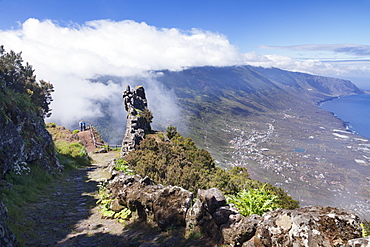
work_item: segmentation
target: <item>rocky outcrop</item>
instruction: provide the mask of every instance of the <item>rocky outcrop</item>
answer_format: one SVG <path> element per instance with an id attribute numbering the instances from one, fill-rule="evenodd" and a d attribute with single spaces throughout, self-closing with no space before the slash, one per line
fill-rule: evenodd
<path id="1" fill-rule="evenodd" d="M 347 247 L 370 247 L 370 236 L 367 236 L 367 237 L 355 239 L 349 240 L 346 246 Z"/>
<path id="2" fill-rule="evenodd" d="M 242 246 L 329 246 L 345 246 L 349 240 L 360 237 L 361 233 L 360 221 L 359 217 L 345 210 L 331 207 L 313 206 L 311 207 L 305 207 L 294 210 L 279 209 L 275 211 L 269 212 L 263 215 L 261 220 L 258 224 L 255 235 Z"/>
<path id="3" fill-rule="evenodd" d="M 31 112 L 21 112 L 18 107 L 14 106 L 13 108 L 8 108 L 5 114 L 0 114 L 0 179 L 3 179 L 6 172 L 13 170 L 17 172 L 27 168 L 36 163 L 51 172 L 62 169 L 56 157 L 53 142 L 50 133 L 46 130 L 43 118 Z"/>
<path id="4" fill-rule="evenodd" d="M 193 194 L 185 189 L 175 186 L 154 185 L 152 181 L 148 178 L 142 178 L 139 176 L 125 175 L 121 173 L 121 174 L 115 176 L 114 178 L 110 183 L 108 188 L 116 200 L 114 201 L 112 209 L 122 210 L 122 206 L 129 208 L 131 211 L 136 212 L 141 220 L 148 220 L 157 222 L 158 226 L 163 230 L 169 227 L 176 226 L 185 226 L 185 217 L 187 212 L 191 205 L 193 198 Z"/>
<path id="5" fill-rule="evenodd" d="M 199 232 L 217 243 L 229 246 L 349 246 L 367 246 L 368 238 L 361 239 L 361 230 L 359 217 L 346 210 L 331 207 L 313 206 L 292 210 L 280 209 L 266 213 L 262 216 L 254 215 L 247 217 L 242 216 L 236 209 L 227 204 L 224 195 L 216 188 L 205 190 L 198 190 L 198 200 L 193 204 L 193 193 L 176 186 L 155 185 L 152 180 L 138 176 L 127 175 L 116 171 L 108 187 L 110 192 L 115 199 L 111 204 L 111 208 L 118 211 L 126 207 L 137 213 L 140 219 L 154 221 L 162 230 L 174 226 L 186 226 L 188 232 Z"/>
<path id="6" fill-rule="evenodd" d="M 145 133 L 146 132 L 151 130 L 150 122 L 145 115 L 148 111 L 147 105 L 147 101 L 144 88 L 141 86 L 135 88 L 137 89 L 131 89 L 128 85 L 126 89 L 123 93 L 123 97 L 125 108 L 127 112 L 127 116 L 126 129 L 124 138 L 122 142 L 122 155 L 124 156 L 128 154 L 131 150 L 135 150 L 136 147 L 144 137 Z"/>

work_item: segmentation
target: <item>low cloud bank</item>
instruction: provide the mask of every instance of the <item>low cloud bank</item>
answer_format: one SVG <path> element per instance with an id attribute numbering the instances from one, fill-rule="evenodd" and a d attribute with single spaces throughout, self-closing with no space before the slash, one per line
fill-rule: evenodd
<path id="1" fill-rule="evenodd" d="M 132 78 L 142 82 L 146 81 L 149 98 L 153 97 L 151 91 L 155 91 L 154 95 L 158 95 L 158 90 L 162 87 L 145 71 L 162 69 L 179 70 L 185 67 L 211 65 L 219 66 L 232 65 L 240 62 L 241 57 L 236 48 L 229 43 L 225 36 L 195 29 L 185 32 L 175 29 L 158 29 L 145 23 L 139 23 L 132 21 L 115 22 L 107 20 L 90 21 L 81 26 L 73 24 L 67 27 L 62 27 L 50 20 L 40 21 L 36 19 L 29 19 L 16 30 L 6 30 L 0 31 L 0 44 L 4 45 L 7 50 L 22 51 L 24 60 L 32 64 L 39 79 L 43 79 L 52 82 L 55 88 L 52 116 L 50 120 L 71 127 L 80 119 L 91 119 L 105 114 L 97 102 L 118 99 L 122 101 L 121 94 L 127 84 L 135 84 Z M 155 115 L 154 124 L 160 124 L 166 121 L 168 114 L 175 114 L 171 119 L 176 119 L 180 111 L 168 110 L 178 108 L 172 94 L 165 91 L 161 95 L 161 107 L 155 105 L 150 98 L 151 109 Z M 114 76 L 122 79 L 119 81 L 105 81 L 101 79 L 104 75 Z M 121 115 L 125 115 L 124 109 Z"/>
<path id="2" fill-rule="evenodd" d="M 54 84 L 55 91 L 53 95 L 54 101 L 52 105 L 53 113 L 51 120 L 71 128 L 77 128 L 77 122 L 81 119 L 93 119 L 107 114 L 98 102 L 111 102 L 118 111 L 122 110 L 122 119 L 125 115 L 122 104 L 121 94 L 127 84 L 133 85 L 142 84 L 146 87 L 149 99 L 149 106 L 154 115 L 154 125 L 161 126 L 172 124 L 169 119 L 174 121 L 181 118 L 181 112 L 176 103 L 176 97 L 172 91 L 163 87 L 146 71 L 153 70 L 180 70 L 187 67 L 198 66 L 224 66 L 248 64 L 257 66 L 274 67 L 295 71 L 326 75 L 342 74 L 347 71 L 342 67 L 314 60 L 298 61 L 288 57 L 273 55 L 259 55 L 253 52 L 243 54 L 239 52 L 237 47 L 233 46 L 224 35 L 207 31 L 196 29 L 185 31 L 173 28 L 169 29 L 164 28 L 160 29 L 146 24 L 128 20 L 118 22 L 107 20 L 98 20 L 87 22 L 82 25 L 72 23 L 68 26 L 61 26 L 50 20 L 40 21 L 36 19 L 28 19 L 16 30 L 0 30 L 0 44 L 4 45 L 6 50 L 22 51 L 24 60 L 32 64 L 39 79 L 47 80 Z M 107 80 L 104 76 L 116 77 L 116 80 Z M 121 116 L 119 112 L 113 116 Z M 357 49 L 356 52 L 365 52 Z M 339 48 L 344 51 L 343 47 Z"/>
<path id="3" fill-rule="evenodd" d="M 270 49 L 284 49 L 300 51 L 331 51 L 339 53 L 344 53 L 359 56 L 369 56 L 370 54 L 370 45 L 347 44 L 346 44 L 311 44 L 307 45 L 303 45 L 285 46 L 261 46 L 261 48 Z"/>

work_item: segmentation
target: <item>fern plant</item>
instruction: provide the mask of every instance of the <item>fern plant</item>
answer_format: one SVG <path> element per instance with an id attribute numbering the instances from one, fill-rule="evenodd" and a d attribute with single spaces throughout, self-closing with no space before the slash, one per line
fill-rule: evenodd
<path id="1" fill-rule="evenodd" d="M 128 162 L 124 160 L 121 158 L 117 158 L 115 161 L 114 169 L 118 171 L 121 171 L 128 175 L 134 175 L 135 173 L 130 169 L 129 168 Z"/>
<path id="2" fill-rule="evenodd" d="M 230 195 L 226 196 L 228 204 L 234 204 L 235 206 L 243 216 L 248 216 L 254 214 L 262 215 L 267 212 L 275 210 L 279 207 L 277 204 L 278 196 L 274 195 L 268 190 L 265 189 L 266 184 L 261 187 L 262 188 L 254 189 L 250 188 L 249 190 L 243 190 L 237 193 L 237 195 Z"/>
<path id="3" fill-rule="evenodd" d="M 124 208 L 118 212 L 113 211 L 110 207 L 113 200 L 115 199 L 110 196 L 112 195 L 107 193 L 107 189 L 103 186 L 100 186 L 98 196 L 99 198 L 96 204 L 99 204 L 99 208 L 101 213 L 104 218 L 111 218 L 119 220 L 117 221 L 121 223 L 122 223 L 130 218 L 132 213 L 130 209 L 126 208 Z"/>

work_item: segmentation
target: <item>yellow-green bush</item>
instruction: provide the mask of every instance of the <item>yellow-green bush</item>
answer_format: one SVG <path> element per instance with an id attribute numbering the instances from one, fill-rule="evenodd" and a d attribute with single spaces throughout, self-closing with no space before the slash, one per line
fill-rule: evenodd
<path id="1" fill-rule="evenodd" d="M 365 237 L 370 236 L 370 222 L 365 220 L 363 220 L 365 221 L 361 223 L 362 231 L 362 236 Z"/>
<path id="2" fill-rule="evenodd" d="M 275 210 L 280 207 L 277 203 L 278 197 L 265 188 L 266 184 L 260 188 L 256 189 L 251 188 L 247 190 L 243 190 L 237 193 L 237 195 L 230 195 L 226 196 L 228 203 L 234 204 L 236 208 L 238 208 L 240 213 L 245 216 L 249 216 L 253 214 L 257 214 L 262 216 L 264 213 Z"/>

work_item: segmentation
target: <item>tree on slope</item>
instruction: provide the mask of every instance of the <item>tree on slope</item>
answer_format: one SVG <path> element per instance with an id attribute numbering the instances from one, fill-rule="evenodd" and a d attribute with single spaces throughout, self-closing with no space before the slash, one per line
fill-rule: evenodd
<path id="1" fill-rule="evenodd" d="M 54 92 L 53 86 L 51 83 L 41 80 L 37 83 L 36 79 L 36 75 L 34 75 L 34 69 L 27 63 L 23 66 L 23 60 L 20 53 L 15 53 L 14 51 L 6 52 L 3 46 L 0 46 L 0 92 L 1 96 L 0 101 L 0 105 L 4 108 L 9 107 L 14 104 L 24 110 L 29 110 L 37 112 L 41 117 L 49 117 L 51 114 L 51 110 L 49 106 L 52 100 L 51 93 Z"/>

